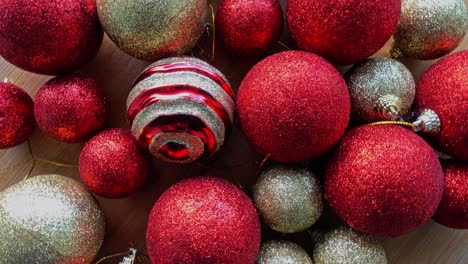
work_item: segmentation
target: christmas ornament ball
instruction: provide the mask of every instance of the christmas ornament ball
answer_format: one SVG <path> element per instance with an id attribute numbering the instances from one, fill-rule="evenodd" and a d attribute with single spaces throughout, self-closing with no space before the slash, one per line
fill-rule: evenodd
<path id="1" fill-rule="evenodd" d="M 79 169 L 80 175 L 83 181 L 92 192 L 101 196 L 109 198 L 121 198 L 132 194 L 141 189 L 149 173 L 150 162 L 145 152 L 129 131 L 122 129 L 109 129 L 98 134 L 88 141 L 81 152 L 79 162 Z"/>
<path id="2" fill-rule="evenodd" d="M 381 264 L 387 264 L 386 254 L 382 245 L 379 241 L 369 236 L 357 232 L 347 227 L 340 227 L 324 234 L 320 234 L 315 245 L 313 256 L 313 260 L 315 264 L 360 264 L 364 263 Z"/>
<path id="3" fill-rule="evenodd" d="M 311 264 L 313 263 L 306 251 L 296 244 L 288 241 L 269 241 L 262 244 L 259 254 L 257 258 L 257 264 Z"/>
<path id="4" fill-rule="evenodd" d="M 241 83 L 238 94 L 237 104 L 241 130 L 251 144 L 259 153 L 279 162 L 290 163 L 297 163 L 318 157 L 331 149 L 342 137 L 348 124 L 350 116 L 350 100 L 346 83 L 340 74 L 332 65 L 322 58 L 314 54 L 300 51 L 286 51 L 266 58 L 252 68 Z"/>
<path id="5" fill-rule="evenodd" d="M 147 233 L 147 243 L 148 253 L 153 263 L 195 264 L 208 262 L 213 264 L 230 263 L 235 264 L 254 263 L 260 247 L 261 234 L 259 220 L 254 206 L 249 197 L 236 186 L 223 179 L 208 177 L 199 177 L 181 181 L 167 190 L 158 200 L 153 208 L 149 219 Z"/>
<path id="6" fill-rule="evenodd" d="M 208 10 L 208 2 L 204 0 L 139 0 L 135 1 L 121 0 L 96 0 L 100 20 L 105 31 L 115 44 L 122 50 L 128 54 L 139 59 L 150 61 L 154 61 L 172 55 L 183 54 L 191 50 L 195 45 L 203 33 Z"/>
<path id="7" fill-rule="evenodd" d="M 442 200 L 433 218 L 437 222 L 448 227 L 459 229 L 468 229 L 468 164 L 465 162 L 453 160 L 442 161 L 444 173 L 445 188 Z"/>
<path id="8" fill-rule="evenodd" d="M 35 100 L 34 112 L 37 124 L 42 131 L 51 137 L 61 142 L 74 143 L 85 140 L 104 127 L 107 123 L 109 110 L 107 101 L 103 93 L 103 89 L 93 78 L 76 74 L 68 74 L 70 75 L 59 76 L 52 79 L 47 82 L 41 87 L 36 95 Z"/>
<path id="9" fill-rule="evenodd" d="M 425 141 L 412 131 L 396 125 L 380 125 L 376 126 L 363 126 L 352 129 L 348 132 L 332 155 L 326 169 L 325 178 L 325 197 L 330 205 L 347 224 L 357 230 L 370 235 L 389 236 L 398 236 L 408 233 L 429 220 L 434 213 L 442 197 L 443 189 L 443 172 L 436 153 Z"/>
<path id="10" fill-rule="evenodd" d="M 64 0 L 60 1 L 36 0 L 33 5 L 30 0 L 0 0 L 0 47 L 0 55 L 12 64 L 25 70 L 41 74 L 56 75 L 74 71 L 94 58 L 97 53 L 103 38 L 103 33 L 99 21 L 96 8 L 95 0 Z"/>
<path id="11" fill-rule="evenodd" d="M 57 175 L 42 175 L 19 182 L 0 193 L 0 253 L 0 263 L 61 263 L 65 264 L 90 263 L 96 256 L 103 242 L 105 229 L 105 218 L 94 198 L 87 190 L 85 186 L 70 178 Z"/>
<path id="12" fill-rule="evenodd" d="M 300 49 L 318 54 L 330 61 L 342 65 L 353 64 L 370 56 L 379 50 L 389 39 L 395 31 L 400 17 L 401 0 L 333 0 L 329 1 L 317 0 L 287 0 L 287 19 L 290 31 Z"/>
<path id="13" fill-rule="evenodd" d="M 7 82 L 0 82 L 0 149 L 10 148 L 18 145 L 26 141 L 32 133 L 35 124 L 34 115 L 34 103 L 30 96 L 23 90 L 17 86 Z"/>
<path id="14" fill-rule="evenodd" d="M 226 48 L 236 54 L 243 56 L 256 56 L 261 55 L 274 46 L 279 41 L 283 25 L 283 14 L 281 6 L 278 0 L 260 0 L 256 1 L 246 0 L 223 0 L 218 8 L 216 19 L 216 24 L 217 32 Z"/>
<path id="15" fill-rule="evenodd" d="M 253 195 L 255 204 L 259 212 L 266 224 L 276 231 L 284 233 L 294 233 L 302 231 L 313 225 L 321 215 L 323 207 L 323 201 L 322 191 L 319 183 L 311 172 L 305 169 L 294 167 L 287 167 L 283 165 L 278 165 L 269 169 L 262 173 L 254 187 Z"/>
<path id="16" fill-rule="evenodd" d="M 468 160 L 468 126 L 465 124 L 468 119 L 468 51 L 462 51 L 443 58 L 435 64 L 422 76 L 417 85 L 415 104 L 418 112 L 428 109 L 435 111 L 441 122 L 440 133 L 431 137 L 435 143 L 436 147 L 447 154 L 462 160 Z"/>

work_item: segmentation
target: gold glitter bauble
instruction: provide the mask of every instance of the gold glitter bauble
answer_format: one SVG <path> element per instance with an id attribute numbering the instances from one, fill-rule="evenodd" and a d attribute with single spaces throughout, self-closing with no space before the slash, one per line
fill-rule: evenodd
<path id="1" fill-rule="evenodd" d="M 311 259 L 305 250 L 298 245 L 294 243 L 286 241 L 270 241 L 262 244 L 256 263 L 259 264 L 313 264 Z"/>
<path id="2" fill-rule="evenodd" d="M 95 257 L 103 243 L 105 228 L 104 217 L 98 205 L 93 197 L 87 190 L 85 186 L 72 179 L 57 175 L 41 175 L 18 183 L 0 193 L 0 264 L 27 264 L 32 263 L 49 264 L 69 264 L 90 263 Z"/>
<path id="3" fill-rule="evenodd" d="M 325 234 L 316 236 L 316 244 L 314 249 L 313 258 L 314 264 L 386 264 L 387 262 L 386 255 L 382 245 L 378 240 L 358 232 L 346 227 L 341 227 Z"/>
<path id="4" fill-rule="evenodd" d="M 395 41 L 394 46 L 391 52 L 394 58 L 405 57 L 426 60 L 435 59 L 443 56 L 454 50 L 460 43 L 463 39 L 468 27 L 468 12 L 464 0 L 403 0 L 401 16 L 397 30 L 394 36 Z"/>

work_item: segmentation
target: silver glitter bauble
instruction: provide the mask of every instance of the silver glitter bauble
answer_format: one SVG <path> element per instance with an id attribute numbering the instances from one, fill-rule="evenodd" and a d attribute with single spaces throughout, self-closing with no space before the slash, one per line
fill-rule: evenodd
<path id="1" fill-rule="evenodd" d="M 366 60 L 353 66 L 346 74 L 345 78 L 349 89 L 352 105 L 352 115 L 359 120 L 363 122 L 372 122 L 386 120 L 396 120 L 402 116 L 406 115 L 410 110 L 415 97 L 415 82 L 410 71 L 401 63 L 393 59 L 383 58 L 375 58 Z"/>
<path id="2" fill-rule="evenodd" d="M 386 255 L 382 245 L 379 241 L 373 238 L 355 231 L 346 227 L 341 227 L 325 234 L 316 236 L 316 242 L 313 254 L 313 258 L 314 264 L 386 264 L 387 262 Z"/>
<path id="3" fill-rule="evenodd" d="M 254 202 L 265 223 L 274 230 L 284 233 L 293 233 L 302 231 L 313 225 L 321 215 L 323 207 L 323 202 L 322 191 L 319 182 L 310 171 L 303 169 L 279 165 L 266 170 L 260 177 L 254 187 Z"/>
<path id="4" fill-rule="evenodd" d="M 67 264 L 90 263 L 96 256 L 103 242 L 105 229 L 104 216 L 94 198 L 87 190 L 85 186 L 72 179 L 57 175 L 41 175 L 18 183 L 0 193 L 0 264 L 48 263 L 55 264 Z"/>
<path id="5" fill-rule="evenodd" d="M 256 263 L 259 264 L 313 264 L 311 259 L 305 250 L 298 245 L 294 243 L 286 241 L 270 241 L 262 244 Z"/>
<path id="6" fill-rule="evenodd" d="M 454 50 L 462 41 L 467 30 L 468 24 L 468 12 L 464 0 L 403 0 L 401 16 L 397 30 L 394 36 L 395 41 L 394 46 L 391 52 L 393 58 L 407 57 L 425 60 L 434 59 L 444 56 Z"/>
<path id="7" fill-rule="evenodd" d="M 226 78 L 222 73 L 212 66 L 201 60 L 189 57 L 174 57 L 161 60 L 149 66 L 137 79 L 127 101 L 128 116 L 133 135 L 139 140 L 141 144 L 149 149 L 153 156 L 166 161 L 182 163 L 189 163 L 211 155 L 220 149 L 230 132 L 234 121 L 234 112 L 235 108 L 234 95 Z"/>

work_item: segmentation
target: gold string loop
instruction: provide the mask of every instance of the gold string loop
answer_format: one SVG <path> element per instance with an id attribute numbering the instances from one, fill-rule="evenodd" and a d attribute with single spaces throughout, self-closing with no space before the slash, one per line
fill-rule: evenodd
<path id="1" fill-rule="evenodd" d="M 368 124 L 369 126 L 386 125 L 397 125 L 407 127 L 415 131 L 417 127 L 415 124 L 403 121 L 379 121 L 377 122 L 376 122 Z"/>

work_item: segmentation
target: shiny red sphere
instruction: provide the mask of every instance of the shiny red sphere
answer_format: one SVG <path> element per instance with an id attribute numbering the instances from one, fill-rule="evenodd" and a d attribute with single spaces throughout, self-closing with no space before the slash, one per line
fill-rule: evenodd
<path id="1" fill-rule="evenodd" d="M 335 63 L 343 65 L 352 64 L 367 58 L 379 50 L 386 43 L 396 30 L 401 11 L 401 0 L 287 0 L 287 19 L 290 31 L 300 49 L 316 53 Z"/>
<path id="2" fill-rule="evenodd" d="M 86 143 L 80 155 L 79 164 L 79 169 L 80 175 L 83 181 L 92 192 L 101 196 L 109 198 L 121 198 L 127 196 L 136 192 L 142 188 L 148 175 L 150 166 L 149 158 L 138 142 L 133 136 L 130 131 L 122 129 L 109 129 L 98 134 Z"/>
<path id="3" fill-rule="evenodd" d="M 462 160 L 468 160 L 468 127 L 467 123 L 468 117 L 468 50 L 445 57 L 441 60 L 431 67 L 421 78 L 417 85 L 415 104 L 418 111 L 428 108 L 436 112 L 440 119 L 441 123 L 441 132 L 433 138 L 438 149 L 445 153 Z"/>
<path id="4" fill-rule="evenodd" d="M 442 197 L 443 189 L 443 174 L 441 166 L 435 151 L 421 138 L 413 132 L 405 128 L 393 125 L 382 125 L 380 126 L 365 126 L 354 128 L 347 133 L 332 156 L 326 169 L 325 196 L 330 205 L 345 222 L 353 228 L 369 235 L 388 236 L 398 236 L 408 233 L 429 220 L 434 213 Z"/>
<path id="5" fill-rule="evenodd" d="M 154 206 L 149 219 L 147 233 L 147 242 L 148 254 L 151 258 L 153 264 L 197 264 L 201 263 L 220 264 L 228 263 L 233 264 L 254 264 L 260 247 L 261 233 L 258 215 L 250 198 L 235 185 L 223 179 L 208 177 L 199 177 L 182 181 L 173 186 L 163 193 Z"/>
<path id="6" fill-rule="evenodd" d="M 278 0 L 223 0 L 218 8 L 216 19 L 216 25 L 217 31 L 225 47 L 237 55 L 246 56 L 256 56 L 261 55 L 275 45 L 279 40 L 282 31 L 283 23 L 283 13 L 280 4 Z"/>
<path id="7" fill-rule="evenodd" d="M 86 140 L 105 126 L 107 122 L 109 113 L 108 104 L 101 87 L 93 78 L 76 74 L 64 75 L 52 79 L 43 85 L 39 90 L 35 98 L 35 105 L 34 110 L 37 123 L 40 129 L 46 134 L 59 141 L 70 143 L 80 142 Z"/>
<path id="8" fill-rule="evenodd" d="M 103 38 L 103 34 L 98 17 L 95 0 L 62 0 L 58 1 L 42 0 L 0 0 L 0 55 L 5 59 L 16 66 L 28 71 L 42 74 L 55 75 L 73 71 L 90 61 L 97 53 Z"/>
<path id="9" fill-rule="evenodd" d="M 19 87 L 9 83 L 0 82 L 0 149 L 8 148 L 16 146 L 26 141 L 32 133 L 35 124 L 34 115 L 34 106 L 33 101 L 29 95 Z"/>
<path id="10" fill-rule="evenodd" d="M 252 68 L 243 81 L 239 89 L 237 103 L 241 129 L 252 146 L 262 155 L 269 155 L 271 159 L 281 162 L 290 163 L 296 163 L 319 157 L 332 148 L 344 134 L 350 118 L 350 99 L 346 83 L 338 71 L 329 63 L 322 58 L 314 54 L 300 51 L 288 51 L 273 55 L 265 59 Z"/>
<path id="11" fill-rule="evenodd" d="M 468 229 L 468 163 L 454 160 L 448 160 L 442 162 L 444 173 L 445 188 L 442 200 L 433 218 L 437 222 L 448 227 L 459 229 Z"/>

